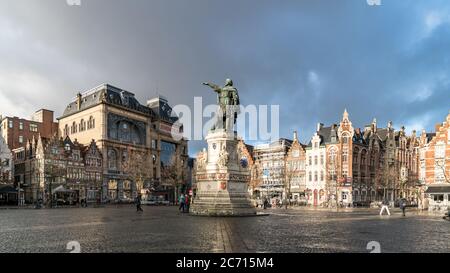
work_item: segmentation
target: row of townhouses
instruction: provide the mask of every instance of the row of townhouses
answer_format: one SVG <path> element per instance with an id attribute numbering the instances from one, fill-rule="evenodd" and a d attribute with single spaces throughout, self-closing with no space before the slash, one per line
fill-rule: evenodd
<path id="1" fill-rule="evenodd" d="M 289 198 L 295 202 L 303 202 L 312 206 L 328 206 L 332 204 L 351 205 L 369 205 L 373 202 L 387 199 L 393 202 L 401 197 L 424 208 L 434 209 L 448 206 L 450 197 L 450 135 L 449 130 L 450 114 L 444 122 L 436 126 L 436 133 L 427 133 L 423 131 L 419 136 L 415 130 L 409 136 L 403 127 L 396 131 L 390 121 L 385 128 L 378 126 L 376 119 L 362 129 L 353 127 L 348 112 L 344 111 L 341 122 L 327 126 L 318 123 L 316 131 L 307 145 L 300 143 L 296 131 L 292 140 L 284 139 L 251 148 L 251 158 L 252 179 L 250 189 L 255 198 L 275 198 L 284 199 Z"/>
<path id="2" fill-rule="evenodd" d="M 108 84 L 103 84 L 86 92 L 77 94 L 75 98 L 69 101 L 61 116 L 55 122 L 53 110 L 38 110 L 30 120 L 16 117 L 1 117 L 0 146 L 1 171 L 3 184 L 12 180 L 13 189 L 19 190 L 22 203 L 33 203 L 40 199 L 44 202 L 59 200 L 70 203 L 82 200 L 89 202 L 125 202 L 133 200 L 138 193 L 151 193 L 171 202 L 175 201 L 179 192 L 189 187 L 192 165 L 188 157 L 187 141 L 180 137 L 173 138 L 174 134 L 182 135 L 182 127 L 172 115 L 172 109 L 167 100 L 161 96 L 150 100 L 144 105 L 139 102 L 132 93 Z"/>

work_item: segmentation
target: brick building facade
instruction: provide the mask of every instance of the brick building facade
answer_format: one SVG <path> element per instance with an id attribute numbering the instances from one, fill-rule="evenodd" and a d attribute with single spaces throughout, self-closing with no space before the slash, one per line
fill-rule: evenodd
<path id="1" fill-rule="evenodd" d="M 25 146 L 31 139 L 40 137 L 50 138 L 58 133 L 58 123 L 54 121 L 54 112 L 46 109 L 42 109 L 36 112 L 35 112 L 31 119 L 27 119 L 16 117 L 2 117 L 1 122 L 1 126 L 2 128 L 1 133 L 11 151 L 12 150 Z"/>
<path id="2" fill-rule="evenodd" d="M 420 164 L 419 178 L 422 185 L 422 192 L 424 203 L 422 206 L 425 209 L 435 210 L 446 209 L 450 204 L 450 115 L 449 113 L 444 122 L 435 126 L 436 132 L 432 134 L 427 134 L 424 130 L 420 137 L 420 154 L 419 158 Z"/>

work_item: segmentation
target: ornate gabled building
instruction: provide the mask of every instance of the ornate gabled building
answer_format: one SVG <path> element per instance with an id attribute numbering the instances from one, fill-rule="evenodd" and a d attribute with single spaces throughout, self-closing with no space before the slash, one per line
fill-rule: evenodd
<path id="1" fill-rule="evenodd" d="M 14 150 L 15 160 L 15 181 L 16 185 L 20 185 L 25 192 L 25 202 L 32 203 L 41 200 L 48 205 L 51 201 L 55 202 L 59 199 L 71 198 L 71 203 L 73 204 L 84 200 L 88 202 L 99 202 L 100 198 L 102 182 L 101 178 L 102 170 L 102 156 L 93 139 L 89 146 L 82 145 L 76 140 L 73 142 L 68 136 L 64 138 L 55 136 L 51 138 L 40 137 L 30 140 L 25 147 Z"/>
<path id="2" fill-rule="evenodd" d="M 335 124 L 324 128 L 322 124 L 318 125 L 317 131 L 307 149 L 307 185 L 318 190 L 321 197 L 325 195 L 328 202 L 336 200 L 344 206 L 352 204 L 368 204 L 369 202 L 386 198 L 393 201 L 401 197 L 417 200 L 418 195 L 417 189 L 418 181 L 418 152 L 419 142 L 414 131 L 411 136 L 407 136 L 404 127 L 399 131 L 395 131 L 390 121 L 387 128 L 378 128 L 376 119 L 362 130 L 358 128 L 354 129 L 350 120 L 348 112 L 345 110 L 339 125 Z M 315 193 L 308 189 L 307 195 L 313 195 L 313 200 L 317 199 Z M 313 205 L 321 202 L 314 201 Z M 319 192 L 323 189 L 323 195 Z"/>
<path id="3" fill-rule="evenodd" d="M 422 194 L 423 200 L 427 199 L 429 206 L 425 205 L 421 205 L 424 209 L 428 208 L 431 210 L 445 210 L 450 204 L 450 112 L 444 122 L 435 126 L 436 133 L 427 133 L 423 130 L 419 141 L 420 142 L 419 157 L 420 164 L 419 179 L 422 185 Z"/>
<path id="4" fill-rule="evenodd" d="M 293 141 L 287 153 L 286 158 L 286 189 L 288 192 L 288 198 L 291 200 L 298 201 L 302 195 L 304 195 L 306 188 L 306 151 L 305 149 L 306 145 L 303 145 L 298 139 L 298 135 L 297 131 L 294 131 Z"/>
<path id="5" fill-rule="evenodd" d="M 187 141 L 179 136 L 182 132 L 182 126 L 177 123 L 177 118 L 171 115 L 172 110 L 166 99 L 161 97 L 148 101 L 146 105 L 140 104 L 133 93 L 110 85 L 104 84 L 82 94 L 78 94 L 74 100 L 69 103 L 62 116 L 58 118 L 60 135 L 78 139 L 79 143 L 87 145 L 94 139 L 103 157 L 103 181 L 102 200 L 115 202 L 132 201 L 140 191 L 149 190 L 163 196 L 166 200 L 175 201 L 176 196 L 182 185 L 187 182 L 187 168 L 188 160 Z"/>
<path id="6" fill-rule="evenodd" d="M 326 168 L 326 146 L 325 142 L 328 134 L 326 134 L 327 129 L 323 128 L 323 124 L 318 124 L 317 129 L 310 142 L 305 149 L 306 154 L 305 167 L 306 174 L 305 181 L 306 186 L 305 193 L 305 198 L 308 205 L 321 206 L 327 201 L 329 195 L 327 187 Z"/>

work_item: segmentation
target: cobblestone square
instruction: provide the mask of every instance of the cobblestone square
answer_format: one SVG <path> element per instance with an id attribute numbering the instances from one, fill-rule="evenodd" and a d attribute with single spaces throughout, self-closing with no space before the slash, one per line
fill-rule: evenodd
<path id="1" fill-rule="evenodd" d="M 39 253 L 45 252 L 56 253 L 70 252 L 66 248 L 68 241 L 79 241 L 83 253 L 96 253 L 100 252 L 115 253 L 150 253 L 159 252 L 170 253 L 199 252 L 228 253 L 233 252 L 246 253 L 283 252 L 304 253 L 357 252 L 368 253 L 367 244 L 372 240 L 380 243 L 382 252 L 450 252 L 450 223 L 437 216 L 431 216 L 412 211 L 408 212 L 407 217 L 402 217 L 399 211 L 394 210 L 391 216 L 380 217 L 377 210 L 361 209 L 336 213 L 329 211 L 297 209 L 281 209 L 267 210 L 269 216 L 229 218 L 196 217 L 179 213 L 176 207 L 144 207 L 144 213 L 137 213 L 132 206 L 125 205 L 100 208 L 36 210 L 30 209 L 18 209 L 0 210 L 0 252 Z"/>

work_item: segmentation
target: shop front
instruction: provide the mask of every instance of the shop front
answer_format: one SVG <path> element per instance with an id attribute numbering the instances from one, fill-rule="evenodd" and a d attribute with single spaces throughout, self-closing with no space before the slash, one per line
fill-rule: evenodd
<path id="1" fill-rule="evenodd" d="M 54 205 L 59 206 L 70 206 L 77 205 L 79 200 L 79 191 L 70 189 L 67 189 L 62 185 L 52 190 L 52 200 Z"/>
<path id="2" fill-rule="evenodd" d="M 428 210 L 434 212 L 443 213 L 447 212 L 450 205 L 450 185 L 442 185 L 437 184 L 439 185 L 430 185 L 425 191 L 425 197 L 428 201 L 427 200 L 428 206 Z"/>
<path id="3" fill-rule="evenodd" d="M 14 187 L 7 185 L 4 185 L 0 186 L 0 205 L 17 205 L 18 203 L 18 191 Z"/>

